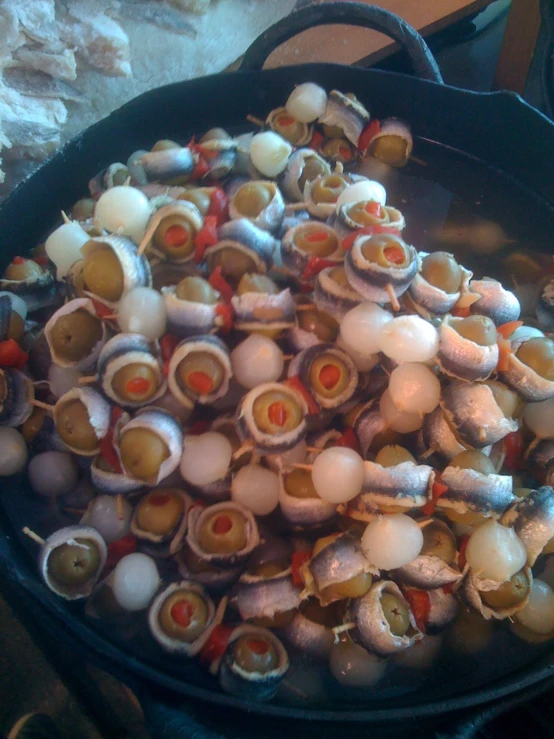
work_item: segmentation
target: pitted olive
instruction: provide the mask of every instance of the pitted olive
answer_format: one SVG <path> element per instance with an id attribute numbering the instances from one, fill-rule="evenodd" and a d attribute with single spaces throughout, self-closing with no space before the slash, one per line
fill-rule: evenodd
<path id="1" fill-rule="evenodd" d="M 124 273 L 118 257 L 112 249 L 107 246 L 97 249 L 85 257 L 83 265 L 83 277 L 85 289 L 102 299 L 112 302 L 117 302 L 121 297 L 124 286 Z"/>
<path id="2" fill-rule="evenodd" d="M 375 460 L 376 463 L 384 467 L 391 467 L 408 461 L 415 463 L 416 461 L 412 454 L 405 448 L 399 445 L 386 445 L 381 448 L 377 454 Z"/>
<path id="3" fill-rule="evenodd" d="M 222 276 L 234 286 L 238 285 L 241 278 L 245 273 L 254 273 L 259 270 L 253 257 L 242 250 L 231 246 L 220 248 L 212 253 L 208 254 L 207 259 L 208 267 L 211 273 L 218 267 L 221 267 Z"/>
<path id="4" fill-rule="evenodd" d="M 187 219 L 181 214 L 169 215 L 162 219 L 155 231 L 153 237 L 153 242 L 156 247 L 171 259 L 183 259 L 191 255 L 195 248 L 194 240 L 196 235 L 195 229 Z"/>
<path id="5" fill-rule="evenodd" d="M 91 424 L 88 409 L 81 400 L 75 399 L 61 405 L 56 414 L 56 428 L 60 437 L 67 445 L 84 452 L 92 451 L 98 447 L 99 443 L 94 430 Z"/>
<path id="6" fill-rule="evenodd" d="M 349 370 L 343 361 L 335 355 L 328 353 L 323 353 L 314 359 L 310 365 L 309 374 L 310 388 L 317 394 L 326 398 L 335 398 L 341 395 L 345 390 L 349 384 L 350 378 Z"/>
<path id="7" fill-rule="evenodd" d="M 304 125 L 291 116 L 287 111 L 283 111 L 283 112 L 275 116 L 271 122 L 271 128 L 283 138 L 294 145 L 301 139 L 304 134 Z"/>
<path id="8" fill-rule="evenodd" d="M 475 315 L 470 317 L 455 320 L 451 325 L 461 336 L 481 346 L 491 346 L 495 344 L 497 340 L 497 335 L 496 328 L 492 320 L 485 316 Z"/>
<path id="9" fill-rule="evenodd" d="M 349 184 L 345 177 L 335 174 L 324 176 L 313 185 L 311 193 L 313 201 L 317 204 L 320 203 L 335 203 L 342 192 Z"/>
<path id="10" fill-rule="evenodd" d="M 184 200 L 193 203 L 198 209 L 203 216 L 208 214 L 211 204 L 211 199 L 209 195 L 205 190 L 198 188 L 190 188 L 180 195 L 178 196 L 178 200 Z"/>
<path id="11" fill-rule="evenodd" d="M 288 495 L 297 498 L 318 498 L 318 495 L 313 484 L 311 473 L 309 470 L 298 469 L 294 469 L 286 475 L 284 482 L 285 489 Z"/>
<path id="12" fill-rule="evenodd" d="M 505 417 L 510 418 L 518 417 L 523 409 L 523 404 L 517 393 L 512 390 L 501 382 L 494 380 L 489 380 L 486 384 L 491 390 L 497 404 L 502 411 Z"/>
<path id="13" fill-rule="evenodd" d="M 16 257 L 7 267 L 4 273 L 4 280 L 19 281 L 32 280 L 41 277 L 44 273 L 42 269 L 37 263 L 32 260 L 20 257 Z"/>
<path id="14" fill-rule="evenodd" d="M 530 588 L 529 579 L 523 570 L 515 574 L 507 581 L 501 584 L 497 590 L 483 591 L 480 592 L 481 598 L 485 604 L 492 608 L 511 608 L 520 604 L 526 598 Z"/>
<path id="15" fill-rule="evenodd" d="M 358 226 L 363 227 L 390 222 L 388 214 L 385 208 L 375 201 L 362 201 L 353 205 L 348 212 L 349 218 L 355 222 Z"/>
<path id="16" fill-rule="evenodd" d="M 294 237 L 294 245 L 299 249 L 306 253 L 320 257 L 327 257 L 335 253 L 339 247 L 339 242 L 335 233 L 320 226 L 314 224 L 310 224 L 299 228 Z"/>
<path id="17" fill-rule="evenodd" d="M 303 417 L 301 407 L 290 395 L 277 391 L 272 390 L 262 394 L 253 402 L 253 414 L 254 420 L 259 429 L 268 434 L 283 434 L 294 430 L 301 422 Z"/>
<path id="18" fill-rule="evenodd" d="M 70 587 L 77 587 L 84 584 L 96 575 L 100 562 L 100 555 L 97 545 L 91 539 L 77 538 L 71 543 L 67 542 L 55 548 L 48 557 L 47 568 L 49 577 L 59 585 Z"/>
<path id="19" fill-rule="evenodd" d="M 237 295 L 241 296 L 246 293 L 258 293 L 262 294 L 275 295 L 279 293 L 279 289 L 273 280 L 265 275 L 245 273 L 241 278 L 236 291 Z"/>
<path id="20" fill-rule="evenodd" d="M 275 647 L 268 640 L 257 635 L 248 636 L 246 635 L 238 639 L 233 647 L 233 656 L 238 666 L 247 672 L 262 674 L 266 674 L 278 667 L 278 657 Z"/>
<path id="21" fill-rule="evenodd" d="M 156 489 L 144 497 L 137 506 L 135 515 L 137 524 L 140 530 L 159 536 L 167 535 L 172 532 L 179 522 L 184 510 L 183 498 L 170 490 L 162 489 Z"/>
<path id="22" fill-rule="evenodd" d="M 169 456 L 168 447 L 158 434 L 149 429 L 139 427 L 130 429 L 122 434 L 120 442 L 120 454 L 123 467 L 132 477 L 146 481 L 156 478 L 163 463 Z"/>
<path id="23" fill-rule="evenodd" d="M 329 273 L 329 275 L 334 282 L 338 285 L 344 289 L 349 290 L 353 289 L 350 284 L 347 278 L 345 270 L 343 266 L 332 267 Z"/>
<path id="24" fill-rule="evenodd" d="M 325 342 L 332 343 L 336 340 L 339 330 L 339 324 L 330 314 L 314 309 L 302 311 L 297 315 L 298 324 L 301 329 L 310 333 L 314 333 L 320 341 Z"/>
<path id="25" fill-rule="evenodd" d="M 83 309 L 79 309 L 74 312 L 62 315 L 57 319 L 51 330 L 50 339 L 53 349 L 64 360 L 70 362 L 77 362 L 89 356 L 97 344 L 102 338 L 102 322 L 95 316 Z"/>
<path id="26" fill-rule="evenodd" d="M 95 202 L 92 198 L 82 198 L 76 202 L 71 211 L 72 220 L 85 221 L 93 217 L 94 212 Z"/>
<path id="27" fill-rule="evenodd" d="M 46 411 L 41 408 L 35 407 L 29 417 L 20 428 L 20 432 L 27 443 L 32 441 L 43 426 L 46 415 Z M 2 386 L 4 382 L 3 378 L 0 374 L 0 398 L 2 398 Z"/>
<path id="28" fill-rule="evenodd" d="M 482 453 L 475 450 L 465 450 L 454 457 L 450 462 L 450 466 L 466 469 L 472 469 L 482 474 L 486 475 L 495 474 L 496 471 L 494 466 L 488 457 Z"/>
<path id="29" fill-rule="evenodd" d="M 386 592 L 382 594 L 380 601 L 383 612 L 393 635 L 400 637 L 405 636 L 410 627 L 409 613 L 405 604 L 396 596 Z"/>
<path id="30" fill-rule="evenodd" d="M 208 395 L 214 393 L 220 388 L 224 378 L 224 369 L 220 362 L 211 354 L 207 352 L 197 351 L 188 354 L 178 365 L 176 371 L 176 376 L 179 383 L 183 390 L 189 391 L 197 395 Z"/>
<path id="31" fill-rule="evenodd" d="M 325 589 L 325 593 L 334 597 L 343 598 L 356 598 L 365 595 L 369 590 L 372 584 L 372 574 L 363 572 L 341 583 L 334 584 Z"/>
<path id="32" fill-rule="evenodd" d="M 273 196 L 269 187 L 263 183 L 257 182 L 252 182 L 242 185 L 237 191 L 234 198 L 234 204 L 239 213 L 249 218 L 256 218 L 270 203 Z"/>
<path id="33" fill-rule="evenodd" d="M 201 526 L 199 533 L 199 543 L 203 550 L 210 554 L 229 554 L 238 552 L 245 548 L 247 543 L 247 536 L 246 521 L 243 515 L 238 511 L 231 510 L 227 511 L 219 511 L 206 519 Z"/>
<path id="34" fill-rule="evenodd" d="M 306 183 L 314 180 L 318 177 L 330 174 L 330 168 L 325 160 L 318 156 L 311 156 L 305 160 L 301 176 L 298 181 L 298 185 L 301 192 L 303 192 Z"/>
<path id="35" fill-rule="evenodd" d="M 177 284 L 175 292 L 177 298 L 191 302 L 201 303 L 208 305 L 212 305 L 218 302 L 218 294 L 207 280 L 197 276 L 187 276 Z"/>
<path id="36" fill-rule="evenodd" d="M 516 353 L 517 358 L 523 363 L 528 366 L 540 376 L 549 381 L 554 381 L 554 343 L 551 339 L 544 337 L 538 337 L 530 339 L 522 344 L 519 348 Z"/>
<path id="37" fill-rule="evenodd" d="M 408 252 L 405 245 L 400 238 L 396 238 L 392 235 L 383 234 L 374 236 L 369 239 L 362 245 L 361 250 L 363 256 L 370 262 L 384 268 L 404 268 L 408 266 L 411 260 L 411 256 Z"/>
<path id="38" fill-rule="evenodd" d="M 430 284 L 439 289 L 449 294 L 458 292 L 462 276 L 461 270 L 457 262 L 453 256 L 445 252 L 436 252 L 425 256 L 422 260 L 421 273 L 424 279 Z"/>
<path id="39" fill-rule="evenodd" d="M 452 565 L 456 563 L 457 558 L 456 541 L 454 535 L 447 526 L 441 521 L 433 518 L 431 523 L 427 525 L 422 529 L 423 539 L 423 545 L 420 555 L 434 556 L 438 557 L 448 564 Z"/>
<path id="40" fill-rule="evenodd" d="M 135 402 L 145 402 L 156 394 L 159 388 L 160 383 L 156 373 L 149 365 L 138 363 L 130 363 L 121 368 L 115 373 L 111 383 L 113 389 L 116 394 L 122 401 Z"/>
<path id="41" fill-rule="evenodd" d="M 378 137 L 373 140 L 370 146 L 370 150 L 373 155 L 383 161 L 393 165 L 405 162 L 407 151 L 407 141 L 400 136 L 392 135 L 384 135 Z"/>
<path id="42" fill-rule="evenodd" d="M 175 591 L 164 601 L 159 614 L 159 623 L 163 631 L 170 637 L 188 643 L 195 641 L 205 629 L 208 621 L 208 609 L 205 601 L 199 594 L 188 591 Z"/>
<path id="43" fill-rule="evenodd" d="M 346 163 L 351 161 L 354 157 L 354 151 L 350 143 L 345 138 L 335 137 L 324 141 L 320 148 L 321 154 L 327 159 Z"/>

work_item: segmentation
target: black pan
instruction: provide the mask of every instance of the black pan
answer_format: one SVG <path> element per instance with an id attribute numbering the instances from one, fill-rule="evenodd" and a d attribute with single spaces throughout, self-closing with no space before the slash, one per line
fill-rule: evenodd
<path id="1" fill-rule="evenodd" d="M 402 207 L 409 225 L 405 238 L 420 249 L 437 247 L 435 228 L 448 224 L 455 245 L 449 247 L 478 274 L 502 276 L 501 259 L 511 250 L 551 251 L 554 218 L 554 124 L 512 93 L 479 94 L 445 86 L 425 42 L 404 22 L 382 9 L 360 4 L 335 3 L 302 10 L 268 30 L 248 49 L 240 71 L 167 86 L 138 97 L 72 141 L 10 196 L 0 210 L 0 244 L 5 262 L 35 245 L 59 222 L 60 209 L 67 209 L 87 191 L 88 178 L 112 162 L 126 159 L 134 150 L 151 146 L 160 137 L 181 140 L 219 124 L 232 132 L 247 131 L 246 115 L 265 117 L 268 111 L 282 104 L 296 83 L 310 81 L 357 94 L 375 117 L 396 116 L 409 120 L 416 138 L 413 161 L 402 171 L 380 171 L 391 202 Z M 35 549 L 19 532 L 24 524 L 45 536 L 62 523 L 58 514 L 25 496 L 25 479 L 6 481 L 0 493 L 1 520 L 0 559 L 5 577 L 15 583 L 22 598 L 59 641 L 125 679 L 135 679 L 168 695 L 189 697 L 268 716 L 339 721 L 381 721 L 429 717 L 499 699 L 545 680 L 554 674 L 553 654 L 543 647 L 528 648 L 507 631 L 498 642 L 495 658 L 480 662 L 473 658 L 447 664 L 432 685 L 411 676 L 386 690 L 349 698 L 335 692 L 320 700 L 253 705 L 221 693 L 215 682 L 193 662 L 181 663 L 162 656 L 141 634 L 131 646 L 115 632 L 99 631 L 83 618 L 81 607 L 61 603 L 40 582 L 34 566 Z M 377 29 L 393 37 L 408 53 L 418 77 L 328 64 L 314 64 L 262 71 L 263 62 L 275 46 L 309 26 L 341 22 Z M 474 233 L 489 233 L 484 247 Z"/>

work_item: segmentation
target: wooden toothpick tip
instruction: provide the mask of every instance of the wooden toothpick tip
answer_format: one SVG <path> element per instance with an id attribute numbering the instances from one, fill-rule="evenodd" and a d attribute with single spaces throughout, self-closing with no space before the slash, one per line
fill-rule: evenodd
<path id="1" fill-rule="evenodd" d="M 233 461 L 239 458 L 244 454 L 253 451 L 253 444 L 250 442 L 245 442 L 242 446 L 233 453 L 232 457 Z"/>
<path id="2" fill-rule="evenodd" d="M 29 401 L 31 405 L 41 409 L 45 410 L 50 413 L 52 413 L 54 408 L 54 406 L 35 399 L 33 399 Z"/>
<path id="3" fill-rule="evenodd" d="M 417 522 L 418 527 L 421 529 L 425 528 L 427 526 L 433 522 L 433 519 L 431 518 L 428 519 L 423 521 Z"/>
<path id="4" fill-rule="evenodd" d="M 386 291 L 388 295 L 391 305 L 394 311 L 397 312 L 400 310 L 400 304 L 395 293 L 393 287 L 389 282 L 386 287 Z"/>
<path id="5" fill-rule="evenodd" d="M 291 203 L 286 205 L 286 210 L 293 211 L 298 211 L 306 209 L 307 205 L 308 204 L 304 202 L 301 202 L 297 203 Z"/>
<path id="6" fill-rule="evenodd" d="M 70 218 L 67 216 L 66 212 L 62 210 L 61 212 L 62 218 L 65 224 L 69 224 L 72 222 Z"/>
<path id="7" fill-rule="evenodd" d="M 296 306 L 296 311 L 303 311 L 312 310 L 316 308 L 315 304 L 314 303 L 310 303 L 308 304 L 300 304 Z"/>
<path id="8" fill-rule="evenodd" d="M 246 116 L 246 120 L 262 128 L 265 126 L 265 121 L 255 116 L 249 114 Z"/>
<path id="9" fill-rule="evenodd" d="M 78 384 L 81 385 L 86 385 L 95 383 L 98 379 L 97 376 L 83 376 L 78 379 Z"/>
<path id="10" fill-rule="evenodd" d="M 356 628 L 356 622 L 347 622 L 347 623 L 331 628 L 334 635 L 334 642 L 337 643 L 340 641 L 339 638 L 340 634 L 350 631 Z"/>
<path id="11" fill-rule="evenodd" d="M 28 537 L 37 543 L 41 546 L 45 545 L 45 540 L 33 531 L 26 526 L 22 528 L 22 532 Z"/>
<path id="12" fill-rule="evenodd" d="M 118 314 L 117 314 L 113 313 L 115 314 L 110 314 L 102 316 L 101 319 L 102 320 L 118 320 Z"/>
<path id="13" fill-rule="evenodd" d="M 418 456 L 420 460 L 425 460 L 427 459 L 434 454 L 436 450 L 435 451 L 434 447 L 431 447 L 427 450 Z"/>
<path id="14" fill-rule="evenodd" d="M 311 471 L 314 465 L 302 463 L 295 463 L 291 465 L 289 465 L 293 468 L 306 470 Z"/>

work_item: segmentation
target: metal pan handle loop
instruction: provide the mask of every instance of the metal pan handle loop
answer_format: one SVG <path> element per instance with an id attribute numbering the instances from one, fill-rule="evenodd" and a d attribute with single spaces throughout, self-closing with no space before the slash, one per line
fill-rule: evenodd
<path id="1" fill-rule="evenodd" d="M 255 40 L 245 53 L 240 70 L 261 70 L 269 54 L 280 45 L 304 30 L 321 25 L 342 24 L 358 26 L 377 31 L 388 36 L 398 43 L 408 53 L 415 75 L 424 79 L 439 83 L 443 81 L 436 61 L 422 36 L 411 26 L 398 16 L 382 8 L 357 2 L 333 2 L 304 8 L 283 19 L 272 26 Z"/>

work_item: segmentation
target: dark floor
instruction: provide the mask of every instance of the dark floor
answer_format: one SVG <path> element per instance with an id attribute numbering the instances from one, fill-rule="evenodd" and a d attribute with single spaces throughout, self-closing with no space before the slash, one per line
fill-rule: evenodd
<path id="1" fill-rule="evenodd" d="M 18 717 L 29 711 L 44 711 L 56 717 L 63 739 L 109 739 L 127 736 L 140 739 L 148 736 L 143 726 L 141 713 L 124 687 L 109 676 L 87 665 L 81 665 L 82 678 L 77 681 L 78 685 L 60 677 L 22 625 L 0 590 L 0 733 L 5 732 Z M 485 30 L 466 42 L 452 44 L 460 34 L 474 33 L 474 28 L 466 23 L 457 29 L 432 40 L 445 82 L 456 86 L 482 91 L 490 90 L 505 23 L 505 12 L 500 21 L 491 23 L 491 19 L 508 7 L 508 0 L 498 0 L 475 20 L 475 28 Z M 538 67 L 536 59 L 525 95 L 527 101 L 541 109 L 542 105 Z M 93 692 L 81 689 L 88 680 L 94 688 Z M 8 593 L 7 598 L 17 608 L 15 596 Z M 195 733 L 196 739 L 204 739 L 204 734 Z M 536 735 L 547 736 L 540 732 Z"/>

